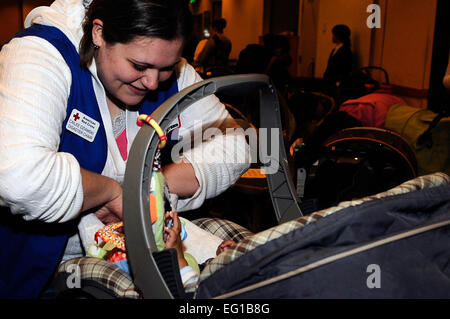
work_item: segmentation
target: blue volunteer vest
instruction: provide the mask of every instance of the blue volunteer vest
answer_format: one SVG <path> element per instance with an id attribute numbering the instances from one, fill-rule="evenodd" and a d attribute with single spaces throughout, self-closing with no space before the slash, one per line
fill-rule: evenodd
<path id="1" fill-rule="evenodd" d="M 2 208 L 0 222 L 0 298 L 37 298 L 49 282 L 61 258 L 69 236 L 77 231 L 77 220 L 63 224 L 59 223 L 45 223 L 37 221 L 27 222 L 20 217 L 12 215 L 8 208 Z M 75 47 L 58 28 L 35 24 L 19 33 L 13 37 L 35 36 L 45 39 L 50 43 L 60 52 L 71 71 L 72 77 L 72 83 L 67 105 L 66 118 L 63 124 L 60 142 L 59 151 L 73 154 L 83 168 L 100 174 L 103 170 L 107 156 L 107 142 L 105 130 L 93 86 L 91 75 L 89 71 L 81 67 L 79 55 Z M 100 125 L 92 142 L 66 129 L 67 123 L 74 109 L 97 121 Z M 179 91 L 175 75 L 162 85 L 158 91 L 148 96 L 138 111 L 142 114 L 150 114 L 167 99 Z"/>

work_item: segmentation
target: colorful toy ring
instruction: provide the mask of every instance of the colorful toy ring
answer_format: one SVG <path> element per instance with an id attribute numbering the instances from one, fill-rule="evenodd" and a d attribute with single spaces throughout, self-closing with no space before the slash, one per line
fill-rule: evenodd
<path id="1" fill-rule="evenodd" d="M 160 142 L 158 145 L 158 148 L 161 149 L 166 145 L 167 139 L 167 138 L 164 132 L 158 124 L 151 116 L 143 114 L 140 114 L 137 120 L 137 125 L 141 127 L 143 124 L 143 122 L 145 122 L 152 126 L 155 130 L 158 135 Z"/>

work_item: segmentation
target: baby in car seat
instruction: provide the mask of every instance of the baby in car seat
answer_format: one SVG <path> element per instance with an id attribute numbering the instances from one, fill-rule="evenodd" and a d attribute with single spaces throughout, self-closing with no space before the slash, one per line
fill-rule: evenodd
<path id="1" fill-rule="evenodd" d="M 169 228 L 167 222 L 164 232 L 165 249 L 174 248 L 177 252 L 178 263 L 183 284 L 188 292 L 190 287 L 195 287 L 198 280 L 200 270 L 193 271 L 195 270 L 186 259 L 186 254 L 183 250 L 182 237 L 182 229 L 181 225 L 182 225 L 177 212 L 169 212 L 165 214 L 166 221 L 169 220 L 173 221 L 173 226 Z M 216 255 L 218 255 L 224 251 L 228 249 L 232 248 L 236 246 L 236 242 L 232 240 L 224 240 L 218 247 L 216 251 Z M 206 263 L 210 261 L 207 259 Z"/>
<path id="2" fill-rule="evenodd" d="M 162 229 L 162 237 L 157 239 L 158 244 L 164 249 L 168 249 L 172 248 L 176 250 L 181 279 L 184 287 L 187 292 L 192 291 L 198 282 L 200 271 L 212 258 L 207 259 L 203 263 L 199 265 L 194 257 L 190 254 L 186 252 L 183 242 L 187 235 L 185 224 L 189 221 L 181 220 L 176 211 L 172 211 L 164 213 L 164 222 L 161 223 Z M 105 259 L 113 263 L 130 275 L 130 271 L 127 259 L 125 245 L 125 237 L 122 231 L 123 223 L 110 224 L 98 230 L 95 234 L 95 240 L 98 244 L 87 247 L 88 255 L 98 258 Z M 237 243 L 231 240 L 221 241 L 214 254 L 218 255 L 224 251 L 235 246 Z"/>

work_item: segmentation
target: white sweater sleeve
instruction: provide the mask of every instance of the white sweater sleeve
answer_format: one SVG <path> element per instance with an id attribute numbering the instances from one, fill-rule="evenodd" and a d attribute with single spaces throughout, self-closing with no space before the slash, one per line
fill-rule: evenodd
<path id="1" fill-rule="evenodd" d="M 66 116 L 67 99 L 69 95 L 71 82 L 71 72 L 59 52 L 48 41 L 35 37 L 16 38 L 2 48 L 0 55 L 0 196 L 13 213 L 21 215 L 27 220 L 37 219 L 47 222 L 64 222 L 77 216 L 81 208 L 83 196 L 79 163 L 71 154 L 58 152 L 62 124 Z"/>
<path id="2" fill-rule="evenodd" d="M 183 158 L 192 164 L 199 184 L 199 189 L 191 198 L 178 200 L 177 210 L 182 211 L 195 209 L 201 206 L 205 199 L 217 196 L 234 184 L 237 180 L 250 166 L 249 147 L 243 133 L 233 128 L 239 127 L 216 96 L 211 95 L 193 104 L 181 114 L 181 124 L 180 133 L 184 142 L 188 140 L 194 140 L 193 147 L 183 148 Z M 202 79 L 189 64 L 184 63 L 178 83 L 181 84 L 180 90 Z M 220 135 L 218 130 L 213 128 L 221 129 Z M 231 128 L 227 133 L 226 128 Z M 206 138 L 203 142 L 199 140 Z"/>

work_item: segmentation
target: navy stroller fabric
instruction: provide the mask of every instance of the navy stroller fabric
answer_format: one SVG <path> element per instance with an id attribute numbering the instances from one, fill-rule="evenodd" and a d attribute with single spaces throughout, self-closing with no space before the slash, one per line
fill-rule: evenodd
<path id="1" fill-rule="evenodd" d="M 385 238 L 421 227 L 450 219 L 450 184 L 370 201 L 360 205 L 349 207 L 289 233 L 252 250 L 213 274 L 200 283 L 197 293 L 197 298 L 212 298 L 270 279 L 323 259 Z M 262 287 L 226 296 L 234 298 L 437 298 L 450 298 L 450 226 L 447 225 L 357 253 L 284 279 L 275 281 Z M 373 276 L 377 276 L 375 285 Z"/>

